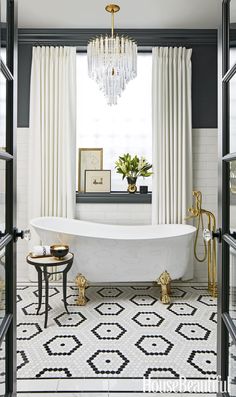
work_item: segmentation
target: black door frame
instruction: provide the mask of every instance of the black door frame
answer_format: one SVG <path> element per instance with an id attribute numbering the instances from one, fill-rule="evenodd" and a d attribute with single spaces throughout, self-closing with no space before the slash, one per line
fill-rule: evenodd
<path id="1" fill-rule="evenodd" d="M 5 310 L 5 316 L 0 327 L 0 345 L 5 338 L 5 397 L 16 396 L 16 250 L 15 237 L 16 213 L 16 121 L 17 109 L 16 105 L 17 95 L 17 0 L 6 0 L 6 38 L 1 39 L 5 40 L 6 48 L 6 65 L 2 59 L 0 61 L 0 70 L 6 80 L 6 151 L 0 151 L 0 159 L 6 162 L 6 195 L 5 199 L 6 215 L 6 229 L 4 235 L 0 240 L 0 249 L 5 248 Z"/>
<path id="2" fill-rule="evenodd" d="M 229 335 L 236 345 L 236 328 L 229 314 L 230 267 L 229 254 L 229 248 L 231 247 L 236 250 L 236 240 L 230 233 L 230 187 L 229 183 L 230 169 L 230 161 L 236 160 L 236 153 L 230 153 L 230 99 L 229 82 L 236 72 L 236 64 L 230 69 L 230 0 L 222 0 L 222 25 L 219 31 L 219 60 L 218 64 L 219 70 L 219 89 L 218 93 L 219 113 L 219 169 L 219 192 L 218 197 L 219 209 L 218 214 L 219 218 L 218 222 L 222 227 L 222 246 L 219 244 L 218 257 L 218 289 L 219 293 L 218 300 L 218 333 L 217 344 L 218 348 L 217 361 L 217 373 L 222 381 L 227 382 L 228 378 L 229 342 Z M 219 396 L 229 397 L 228 390 L 224 390 L 218 393 Z"/>
<path id="3" fill-rule="evenodd" d="M 17 118 L 17 26 L 18 22 L 17 7 L 17 0 L 9 0 L 7 19 L 8 20 L 7 55 L 7 61 L 9 69 L 13 77 L 11 84 L 10 93 L 7 106 L 9 106 L 9 117 L 7 121 L 9 124 L 9 138 L 7 142 L 7 146 L 14 158 L 9 165 L 7 172 L 7 181 L 9 181 L 8 192 L 9 190 L 9 199 L 12 210 L 12 212 L 9 217 L 9 230 L 14 233 L 14 230 L 16 226 L 16 154 L 16 140 Z M 7 299 L 9 312 L 12 313 L 12 320 L 6 340 L 6 392 L 13 396 L 17 394 L 16 387 L 16 372 L 17 368 L 16 349 L 16 284 L 16 245 L 13 239 L 9 251 L 9 263 L 15 264 L 14 266 L 10 266 L 8 275 L 11 285 L 9 285 Z"/>

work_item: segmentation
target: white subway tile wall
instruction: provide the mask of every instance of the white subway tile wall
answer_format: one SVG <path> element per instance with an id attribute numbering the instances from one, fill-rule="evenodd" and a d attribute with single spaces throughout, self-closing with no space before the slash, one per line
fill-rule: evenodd
<path id="1" fill-rule="evenodd" d="M 214 213 L 217 220 L 218 201 L 217 199 L 218 191 L 218 136 L 217 129 L 193 129 L 193 189 L 198 190 L 202 192 L 202 207 Z M 194 258 L 194 275 L 196 280 L 201 281 L 207 280 L 207 261 L 199 262 Z M 200 257 L 202 257 L 204 253 L 204 247 L 202 237 L 202 233 L 200 230 L 199 237 L 199 242 L 197 246 L 197 250 Z M 195 226 L 196 222 L 194 222 Z"/>
<path id="2" fill-rule="evenodd" d="M 203 195 L 203 207 L 217 214 L 217 129 L 193 129 L 193 186 L 195 190 L 200 190 Z M 119 224 L 147 224 L 151 223 L 151 204 L 81 204 L 76 206 L 76 216 L 78 219 L 89 220 L 96 222 Z M 17 198 L 17 227 L 25 230 L 28 226 L 27 200 L 28 196 L 28 129 L 20 128 L 17 133 L 17 147 L 18 151 L 17 158 L 17 187 L 18 191 Z M 17 247 L 18 261 L 18 281 L 28 281 L 28 266 L 26 263 L 25 258 L 28 252 L 27 242 L 23 241 L 19 241 Z M 207 278 L 207 262 L 201 263 L 195 261 L 195 279 L 199 281 L 205 281 Z M 203 254 L 203 243 L 199 243 L 199 253 Z"/>
<path id="3" fill-rule="evenodd" d="M 21 128 L 17 130 L 17 227 L 24 230 L 28 228 L 28 152 L 29 130 L 28 128 Z M 24 240 L 18 240 L 17 247 L 17 276 L 19 282 L 24 281 L 29 281 L 28 272 L 28 265 L 25 259 L 28 252 L 28 243 Z"/>

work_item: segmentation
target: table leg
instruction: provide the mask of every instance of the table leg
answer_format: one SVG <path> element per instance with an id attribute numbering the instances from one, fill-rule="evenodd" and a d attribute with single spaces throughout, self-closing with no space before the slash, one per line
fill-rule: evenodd
<path id="1" fill-rule="evenodd" d="M 65 269 L 64 268 L 63 275 L 63 297 L 65 309 L 68 314 L 69 314 L 67 302 L 67 274 L 70 269 L 72 265 L 72 262 L 70 261 Z"/>
<path id="2" fill-rule="evenodd" d="M 67 305 L 67 273 L 65 270 L 63 273 L 63 294 L 64 306 L 67 313 L 69 314 L 68 308 Z"/>
<path id="3" fill-rule="evenodd" d="M 45 317 L 44 328 L 47 328 L 48 314 L 48 303 L 49 287 L 49 276 L 51 276 L 47 273 L 47 269 L 44 265 L 43 272 L 44 272 L 45 288 Z"/>
<path id="4" fill-rule="evenodd" d="M 38 306 L 37 313 L 38 315 L 41 307 L 42 301 L 42 269 L 37 266 L 35 266 L 35 268 L 38 273 Z"/>

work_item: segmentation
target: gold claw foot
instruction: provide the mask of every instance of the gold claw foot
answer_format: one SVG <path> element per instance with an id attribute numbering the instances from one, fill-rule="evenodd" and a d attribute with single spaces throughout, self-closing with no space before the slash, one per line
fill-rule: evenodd
<path id="1" fill-rule="evenodd" d="M 217 298 L 217 285 L 213 283 L 208 283 L 208 290 L 210 294 L 213 298 Z"/>
<path id="2" fill-rule="evenodd" d="M 78 298 L 76 304 L 79 306 L 83 306 L 86 304 L 87 300 L 85 294 L 85 289 L 87 288 L 88 284 L 86 279 L 82 274 L 78 274 L 76 278 L 76 283 L 79 290 Z"/>
<path id="3" fill-rule="evenodd" d="M 158 280 L 157 281 L 158 284 L 161 285 L 161 302 L 164 304 L 169 304 L 170 302 L 170 295 L 169 297 L 170 291 L 170 285 L 171 279 L 170 274 L 166 271 L 164 271 L 160 276 Z"/>

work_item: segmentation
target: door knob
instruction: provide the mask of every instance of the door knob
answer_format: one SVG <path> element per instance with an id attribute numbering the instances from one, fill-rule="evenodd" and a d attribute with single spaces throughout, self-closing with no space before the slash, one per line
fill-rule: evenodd
<path id="1" fill-rule="evenodd" d="M 31 234 L 30 229 L 23 230 L 19 230 L 16 228 L 14 228 L 13 234 L 13 238 L 15 242 L 19 239 L 17 238 L 26 239 L 24 240 L 29 241 L 31 238 Z"/>
<path id="2" fill-rule="evenodd" d="M 5 237 L 6 233 L 7 232 L 4 232 L 0 231 L 0 238 L 1 238 Z"/>

